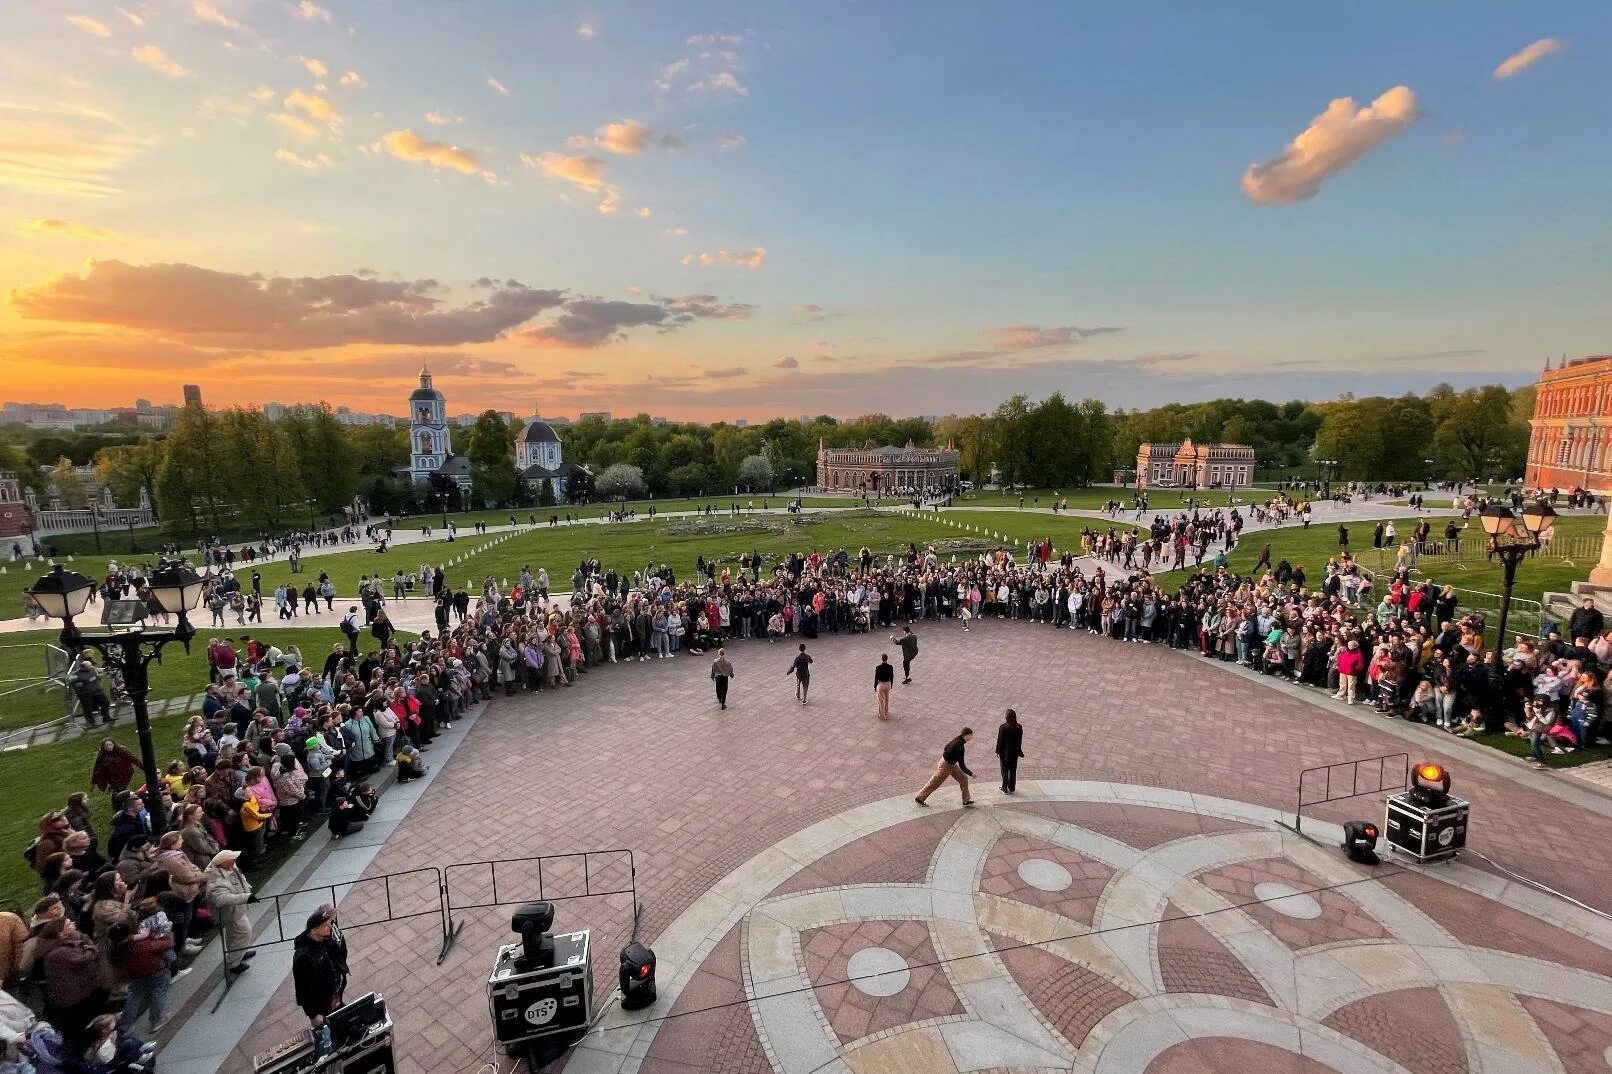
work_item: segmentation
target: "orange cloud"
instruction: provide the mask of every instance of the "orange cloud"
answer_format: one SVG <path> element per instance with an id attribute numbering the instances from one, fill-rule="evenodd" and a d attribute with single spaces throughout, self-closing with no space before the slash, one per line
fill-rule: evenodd
<path id="1" fill-rule="evenodd" d="M 734 265 L 753 269 L 761 267 L 767 255 L 767 250 L 761 246 L 745 251 L 734 251 L 722 250 L 686 255 L 680 260 L 683 265 L 698 265 L 702 267 L 709 267 L 715 265 Z"/>
<path id="2" fill-rule="evenodd" d="M 1314 196 L 1328 178 L 1383 143 L 1401 135 L 1420 117 L 1415 94 L 1405 86 L 1397 86 L 1380 95 L 1369 107 L 1358 107 L 1352 98 L 1336 98 L 1282 152 L 1264 163 L 1250 165 L 1242 180 L 1242 189 L 1251 200 L 1260 204 L 1294 203 Z"/>
<path id="3" fill-rule="evenodd" d="M 302 64 L 307 71 L 316 78 L 323 78 L 328 72 L 328 68 L 321 60 L 312 57 L 298 56 L 295 59 Z"/>
<path id="4" fill-rule="evenodd" d="M 389 281 L 354 275 L 288 278 L 223 272 L 181 263 L 130 264 L 115 260 L 91 260 L 82 274 L 61 273 L 34 287 L 18 287 L 9 293 L 10 307 L 28 320 L 98 324 L 147 332 L 199 346 L 284 350 L 329 348 L 354 343 L 448 346 L 487 342 L 564 302 L 563 291 L 534 289 L 513 281 L 486 281 L 487 295 L 457 306 L 445 305 L 436 281 Z"/>
<path id="5" fill-rule="evenodd" d="M 151 144 L 149 140 L 130 133 L 117 117 L 95 109 L 65 105 L 36 107 L 0 101 L 0 164 L 0 186 L 37 193 L 100 197 L 121 193 L 112 179 L 121 168 Z"/>
<path id="6" fill-rule="evenodd" d="M 472 151 L 440 142 L 424 139 L 410 129 L 390 131 L 372 148 L 383 149 L 397 159 L 430 165 L 435 168 L 445 168 L 469 175 L 481 175 L 485 178 L 492 178 L 492 173 L 485 171 Z"/>
<path id="7" fill-rule="evenodd" d="M 328 24 L 332 21 L 331 12 L 310 0 L 301 0 L 293 10 L 293 14 L 302 21 L 311 22 L 321 21 Z"/>
<path id="8" fill-rule="evenodd" d="M 339 84 L 344 87 L 360 89 L 367 88 L 368 84 L 356 71 L 349 70 L 340 77 Z"/>
<path id="9" fill-rule="evenodd" d="M 637 121 L 625 120 L 605 125 L 598 129 L 595 140 L 595 145 L 609 152 L 627 155 L 639 155 L 644 152 L 652 137 L 650 129 Z"/>
<path id="10" fill-rule="evenodd" d="M 234 29 L 240 26 L 239 22 L 222 11 L 207 0 L 193 0 L 192 11 L 203 22 L 229 29 Z"/>
<path id="11" fill-rule="evenodd" d="M 1508 79 L 1526 70 L 1546 57 L 1561 52 L 1565 43 L 1555 38 L 1545 38 L 1534 41 L 1502 61 L 1493 72 L 1493 78 L 1497 80 Z"/>
<path id="12" fill-rule="evenodd" d="M 71 15 L 66 17 L 68 22 L 95 36 L 105 39 L 111 36 L 110 30 L 105 23 L 86 15 Z"/>
<path id="13" fill-rule="evenodd" d="M 540 170 L 549 176 L 569 182 L 584 190 L 592 192 L 601 190 L 604 186 L 604 173 L 607 163 L 596 157 L 585 155 L 569 155 L 556 152 L 548 152 L 535 156 L 523 154 L 520 159 L 529 166 Z"/>
<path id="14" fill-rule="evenodd" d="M 322 129 L 302 118 L 285 113 L 269 113 L 267 119 L 278 124 L 290 132 L 309 141 L 321 137 L 323 133 Z"/>
<path id="15" fill-rule="evenodd" d="M 282 148 L 276 150 L 274 155 L 276 159 L 295 167 L 311 171 L 316 171 L 330 166 L 335 162 L 325 154 L 319 154 L 315 157 L 309 158 L 304 158 L 293 152 Z"/>
<path id="16" fill-rule="evenodd" d="M 288 111 L 300 110 L 310 117 L 334 126 L 339 125 L 341 121 L 340 113 L 325 99 L 316 95 L 297 90 L 285 97 L 283 104 Z"/>
<path id="17" fill-rule="evenodd" d="M 132 55 L 138 62 L 170 77 L 183 77 L 189 74 L 187 69 L 168 58 L 160 47 L 153 45 L 144 45 L 132 49 Z"/>
<path id="18" fill-rule="evenodd" d="M 41 218 L 31 220 L 18 229 L 26 233 L 42 234 L 105 242 L 121 242 L 128 241 L 125 236 L 109 229 L 59 218 Z"/>

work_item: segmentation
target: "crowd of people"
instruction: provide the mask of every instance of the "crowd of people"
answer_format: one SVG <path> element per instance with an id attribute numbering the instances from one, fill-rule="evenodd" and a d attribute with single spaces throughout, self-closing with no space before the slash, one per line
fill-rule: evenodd
<path id="1" fill-rule="evenodd" d="M 475 704 L 504 694 L 559 690 L 608 665 L 713 651 L 719 705 L 726 706 L 727 645 L 801 643 L 790 668 L 804 704 L 811 662 L 803 643 L 824 634 L 859 633 L 929 620 L 969 629 L 997 620 L 1086 632 L 1118 643 L 1160 645 L 1248 667 L 1456 734 L 1505 733 L 1529 740 L 1532 763 L 1593 744 L 1601 733 L 1605 668 L 1612 664 L 1612 631 L 1588 602 L 1572 618 L 1565 638 L 1550 630 L 1537 642 L 1518 637 L 1495 668 L 1482 617 L 1462 613 L 1453 591 L 1413 577 L 1408 566 L 1374 576 L 1342 549 L 1313 575 L 1264 549 L 1252 571 L 1236 574 L 1225 561 L 1245 523 L 1234 508 L 1158 514 L 1140 530 L 1083 531 L 1080 549 L 1055 550 L 1051 539 L 960 559 L 910 545 L 901 555 L 829 549 L 772 559 L 753 552 L 726 563 L 699 558 L 687 578 L 664 563 L 621 572 L 590 558 L 556 589 L 546 570 L 525 568 L 509 590 L 487 577 L 473 598 L 432 567 L 369 579 L 341 621 L 346 641 L 311 657 L 259 637 L 208 639 L 210 677 L 200 711 L 187 721 L 158 790 L 167 823 L 151 824 L 135 758 L 110 738 L 102 743 L 90 777 L 94 790 L 111 795 L 115 813 L 104 846 L 83 793 L 43 818 L 27 856 L 40 881 L 40 899 L 25 917 L 0 918 L 8 982 L 18 982 L 71 1052 L 101 1054 L 109 1038 L 120 1063 L 150 1058 L 133 1033 L 142 1015 L 153 1032 L 164 1019 L 167 989 L 208 928 L 227 933 L 230 974 L 249 969 L 251 883 L 244 872 L 324 819 L 336 839 L 360 829 L 378 801 L 372 778 L 390 768 L 403 780 L 420 777 L 434 737 Z M 437 629 L 401 643 L 386 620 L 387 586 L 394 598 L 432 601 Z M 964 770 L 960 738 L 929 788 Z M 1021 753 L 1020 731 L 998 739 L 998 758 Z M 1258 508 L 1294 520 L 1305 512 L 1295 501 Z M 219 575 L 225 594 L 246 588 L 227 566 Z M 907 676 L 917 642 L 897 635 Z M 107 582 L 106 591 L 140 585 L 131 572 Z M 875 673 L 875 694 L 895 677 L 892 669 Z M 361 653 L 362 630 L 375 642 Z"/>

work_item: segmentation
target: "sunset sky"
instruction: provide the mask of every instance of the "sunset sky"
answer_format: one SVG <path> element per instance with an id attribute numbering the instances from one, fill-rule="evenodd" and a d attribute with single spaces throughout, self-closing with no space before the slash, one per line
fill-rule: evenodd
<path id="1" fill-rule="evenodd" d="M 540 3 L 512 0 L 53 0 L 8 6 L 0 66 L 0 397 L 86 406 L 178 398 L 180 382 L 199 382 L 209 403 L 316 402 L 397 413 L 425 362 L 457 412 L 490 407 L 551 415 L 601 409 L 699 419 L 983 411 L 1013 391 L 1095 396 L 1122 407 L 1231 394 L 1310 398 L 1533 378 L 1546 356 L 1612 351 L 1612 7 L 1603 0 L 1529 4 L 1164 4 Z"/>

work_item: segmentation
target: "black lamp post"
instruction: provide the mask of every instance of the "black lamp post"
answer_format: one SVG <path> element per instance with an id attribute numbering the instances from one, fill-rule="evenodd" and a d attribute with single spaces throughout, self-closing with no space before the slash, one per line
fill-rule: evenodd
<path id="1" fill-rule="evenodd" d="M 50 573 L 40 577 L 29 592 L 49 616 L 62 620 L 61 646 L 74 654 L 89 646 L 100 652 L 105 662 L 120 667 L 134 708 L 153 840 L 160 838 L 168 823 L 161 799 L 161 783 L 151 730 L 147 700 L 149 692 L 149 666 L 152 661 L 160 662 L 163 646 L 177 640 L 188 650 L 197 629 L 188 621 L 188 612 L 199 606 L 205 584 L 196 571 L 179 561 L 163 560 L 147 581 L 162 610 L 179 617 L 173 630 L 150 631 L 140 627 L 119 633 L 109 632 L 90 635 L 80 631 L 72 620 L 84 611 L 95 584 L 77 572 L 66 571 L 58 563 Z"/>
<path id="2" fill-rule="evenodd" d="M 1482 524 L 1491 541 L 1494 554 L 1500 558 L 1504 571 L 1496 641 L 1492 657 L 1493 669 L 1497 676 L 1503 672 L 1503 657 L 1504 639 L 1517 566 L 1528 553 L 1539 549 L 1552 535 L 1555 521 L 1555 511 L 1542 500 L 1536 500 L 1524 508 L 1520 517 L 1509 508 L 1498 502 L 1487 504 L 1481 512 Z"/>

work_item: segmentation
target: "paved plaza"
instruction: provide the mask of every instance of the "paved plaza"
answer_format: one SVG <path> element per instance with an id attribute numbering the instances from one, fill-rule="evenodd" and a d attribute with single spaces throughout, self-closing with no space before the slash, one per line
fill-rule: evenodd
<path id="1" fill-rule="evenodd" d="M 1321 809 L 1316 844 L 1274 826 L 1303 767 L 1401 751 L 1447 762 L 1475 811 L 1470 844 L 1506 866 L 1605 909 L 1612 884 L 1612 801 L 1574 781 L 1528 772 L 1489 751 L 1281 689 L 1189 654 L 988 619 L 966 634 L 955 624 L 923 623 L 914 685 L 897 687 L 891 723 L 875 721 L 871 668 L 886 645 L 881 635 L 819 639 L 810 705 L 797 704 L 785 674 L 794 645 L 736 644 L 730 709 L 718 712 L 700 655 L 594 670 L 569 690 L 497 701 L 485 710 L 368 866 L 368 875 L 472 861 L 625 847 L 634 853 L 645 937 L 660 955 L 660 1001 L 646 1013 L 607 1007 L 594 1033 L 563 1062 L 566 1072 L 934 1072 L 996 1070 L 1205 1071 L 1603 1071 L 1612 1043 L 1612 924 L 1468 860 L 1424 869 L 1352 866 L 1327 844 L 1341 819 L 1380 816 L 1380 796 Z M 434 917 L 352 930 L 354 990 L 375 988 L 389 996 L 402 1072 L 471 1071 L 493 1054 L 485 985 L 496 947 L 509 939 L 507 909 L 461 912 L 458 942 L 439 968 Z M 608 996 L 631 914 L 621 897 L 560 902 L 556 929 L 594 928 L 600 997 Z M 922 809 L 911 800 L 945 741 L 967 722 L 978 730 L 969 752 L 979 806 L 965 811 L 953 785 Z M 250 1069 L 249 1057 L 306 1026 L 282 983 L 222 1069 Z M 991 747 L 1002 708 L 1012 704 L 1027 727 L 1018 795 L 999 793 Z M 484 901 L 485 880 L 472 873 L 456 888 L 456 901 Z M 523 898 L 519 872 L 499 874 L 500 900 Z M 545 884 L 581 891 L 579 876 L 548 875 Z M 343 907 L 351 921 L 365 915 L 357 893 Z"/>

